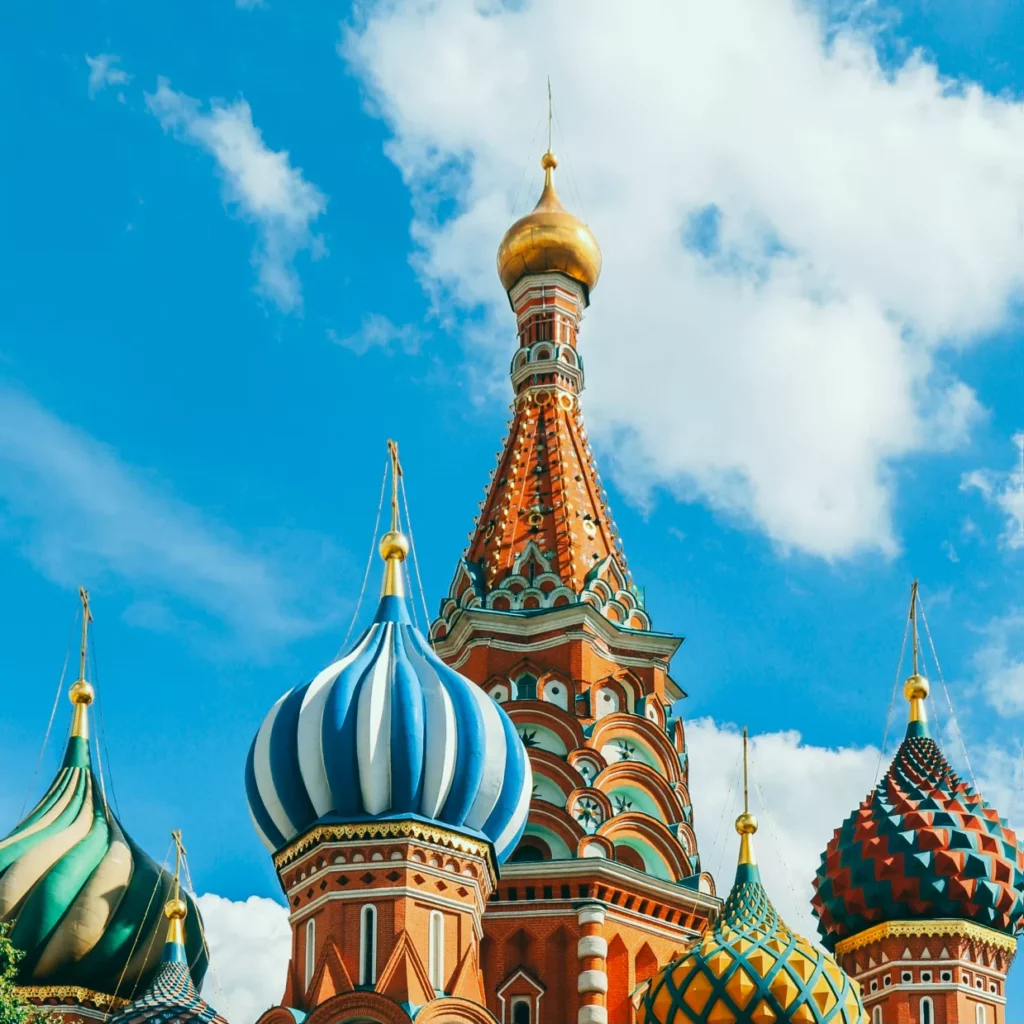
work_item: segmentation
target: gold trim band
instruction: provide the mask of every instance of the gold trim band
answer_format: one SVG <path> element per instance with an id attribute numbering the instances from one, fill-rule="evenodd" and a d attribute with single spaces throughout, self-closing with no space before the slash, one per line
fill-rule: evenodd
<path id="1" fill-rule="evenodd" d="M 918 936 L 922 937 L 939 936 L 959 937 L 977 941 L 1012 954 L 1017 951 L 1017 941 L 1014 937 L 970 921 L 949 919 L 913 921 L 891 921 L 877 925 L 837 942 L 834 953 L 838 956 L 857 951 L 881 939 L 897 936 Z"/>
<path id="2" fill-rule="evenodd" d="M 55 999 L 59 1000 L 72 999 L 79 1003 L 90 1003 L 101 1009 L 118 1010 L 128 1005 L 130 999 L 117 997 L 79 986 L 47 986 L 15 986 L 15 994 L 28 1001 Z"/>
<path id="3" fill-rule="evenodd" d="M 275 867 L 280 870 L 320 842 L 379 839 L 396 839 L 409 838 L 422 840 L 486 860 L 493 871 L 495 867 L 492 850 L 489 844 L 446 829 L 410 820 L 389 820 L 331 825 L 320 825 L 308 831 L 273 856 Z"/>

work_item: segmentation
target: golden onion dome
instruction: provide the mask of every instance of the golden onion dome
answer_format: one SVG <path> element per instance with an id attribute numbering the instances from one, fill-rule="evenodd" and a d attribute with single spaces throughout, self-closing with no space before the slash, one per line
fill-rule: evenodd
<path id="1" fill-rule="evenodd" d="M 554 153 L 547 151 L 541 161 L 545 174 L 544 189 L 533 211 L 515 222 L 505 233 L 497 251 L 497 270 L 503 286 L 507 293 L 524 275 L 549 272 L 561 272 L 583 284 L 588 294 L 598 281 L 602 264 L 601 251 L 594 236 L 586 225 L 563 207 L 553 184 L 553 169 L 558 166 Z"/>

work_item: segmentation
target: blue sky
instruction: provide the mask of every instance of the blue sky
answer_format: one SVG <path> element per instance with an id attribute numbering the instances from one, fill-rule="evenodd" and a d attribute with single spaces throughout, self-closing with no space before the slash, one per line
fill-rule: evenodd
<path id="1" fill-rule="evenodd" d="M 734 759 L 732 724 L 765 735 L 764 777 L 785 872 L 805 889 L 816 851 L 871 782 L 895 674 L 910 580 L 919 575 L 928 618 L 975 772 L 999 807 L 1024 825 L 1020 716 L 1024 713 L 1024 487 L 1017 436 L 1024 428 L 1019 292 L 1024 269 L 1024 20 L 1006 4 L 829 5 L 809 10 L 785 0 L 693 2 L 623 28 L 601 3 L 582 26 L 570 5 L 552 4 L 547 39 L 529 3 L 477 13 L 471 4 L 363 6 L 217 2 L 41 6 L 15 0 L 0 13 L 4 153 L 0 182 L 0 612 L 8 681 L 2 721 L 0 819 L 12 825 L 28 791 L 71 631 L 80 581 L 92 589 L 103 728 L 116 800 L 129 831 L 158 857 L 171 827 L 184 828 L 197 887 L 233 900 L 278 894 L 270 865 L 248 822 L 241 779 L 246 746 L 272 700 L 325 665 L 345 636 L 361 583 L 389 436 L 399 439 L 429 610 L 447 587 L 505 430 L 513 324 L 492 267 L 503 227 L 531 205 L 539 188 L 545 75 L 553 77 L 562 198 L 587 217 L 604 249 L 606 267 L 581 334 L 589 386 L 584 406 L 636 581 L 645 586 L 655 626 L 687 637 L 673 668 L 708 756 L 692 769 L 706 866 L 723 858 L 714 829 Z M 833 796 L 808 809 L 813 764 L 835 771 Z M 43 777 L 56 765 L 58 740 L 45 753 Z"/>

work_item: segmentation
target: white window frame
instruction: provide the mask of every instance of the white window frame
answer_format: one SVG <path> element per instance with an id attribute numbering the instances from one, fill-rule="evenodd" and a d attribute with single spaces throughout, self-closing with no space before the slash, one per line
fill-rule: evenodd
<path id="1" fill-rule="evenodd" d="M 374 904 L 366 904 L 360 909 L 359 956 L 359 971 L 360 985 L 372 985 L 376 983 L 377 938 L 377 912 Z M 370 956 L 367 957 L 367 939 L 371 940 Z"/>
<path id="2" fill-rule="evenodd" d="M 528 1021 L 533 1024 L 533 1000 L 528 996 L 516 996 L 511 999 L 510 1008 L 511 1013 L 510 1020 L 514 1024 L 516 1018 L 515 1014 L 516 1006 L 523 1005 L 527 1006 Z"/>
<path id="3" fill-rule="evenodd" d="M 976 1005 L 976 1024 L 987 1024 L 987 1010 L 985 1005 L 980 1003 Z"/>
<path id="4" fill-rule="evenodd" d="M 882 1013 L 881 1006 L 876 1005 L 872 1010 L 871 1020 L 871 1024 L 883 1024 L 882 1019 Z"/>
<path id="5" fill-rule="evenodd" d="M 305 986 L 307 991 L 312 982 L 316 964 L 316 931 L 315 918 L 311 917 L 306 921 L 305 932 L 305 948 L 304 952 L 305 970 Z"/>
<path id="6" fill-rule="evenodd" d="M 919 1020 L 920 1024 L 936 1024 L 934 1006 L 932 999 L 928 996 L 924 996 L 921 1000 L 919 1008 Z M 927 1018 L 925 1014 L 927 1008 Z"/>
<path id="7" fill-rule="evenodd" d="M 436 992 L 442 992 L 444 988 L 444 917 L 440 911 L 432 910 L 429 917 L 428 944 L 428 975 L 432 986 Z"/>

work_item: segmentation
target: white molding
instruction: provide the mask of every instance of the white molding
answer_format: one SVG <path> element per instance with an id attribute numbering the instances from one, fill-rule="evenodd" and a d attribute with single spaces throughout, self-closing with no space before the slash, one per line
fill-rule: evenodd
<path id="1" fill-rule="evenodd" d="M 607 1008 L 603 1006 L 593 1005 L 585 1005 L 578 1008 L 577 1024 L 608 1024 Z"/>
<path id="2" fill-rule="evenodd" d="M 594 956 L 603 958 L 607 957 L 608 946 L 607 941 L 603 936 L 584 936 L 579 939 L 577 943 L 577 957 L 581 960 L 585 958 Z"/>
<path id="3" fill-rule="evenodd" d="M 577 980 L 577 991 L 581 994 L 593 992 L 607 993 L 608 987 L 608 979 L 606 970 L 586 970 L 579 972 Z"/>

